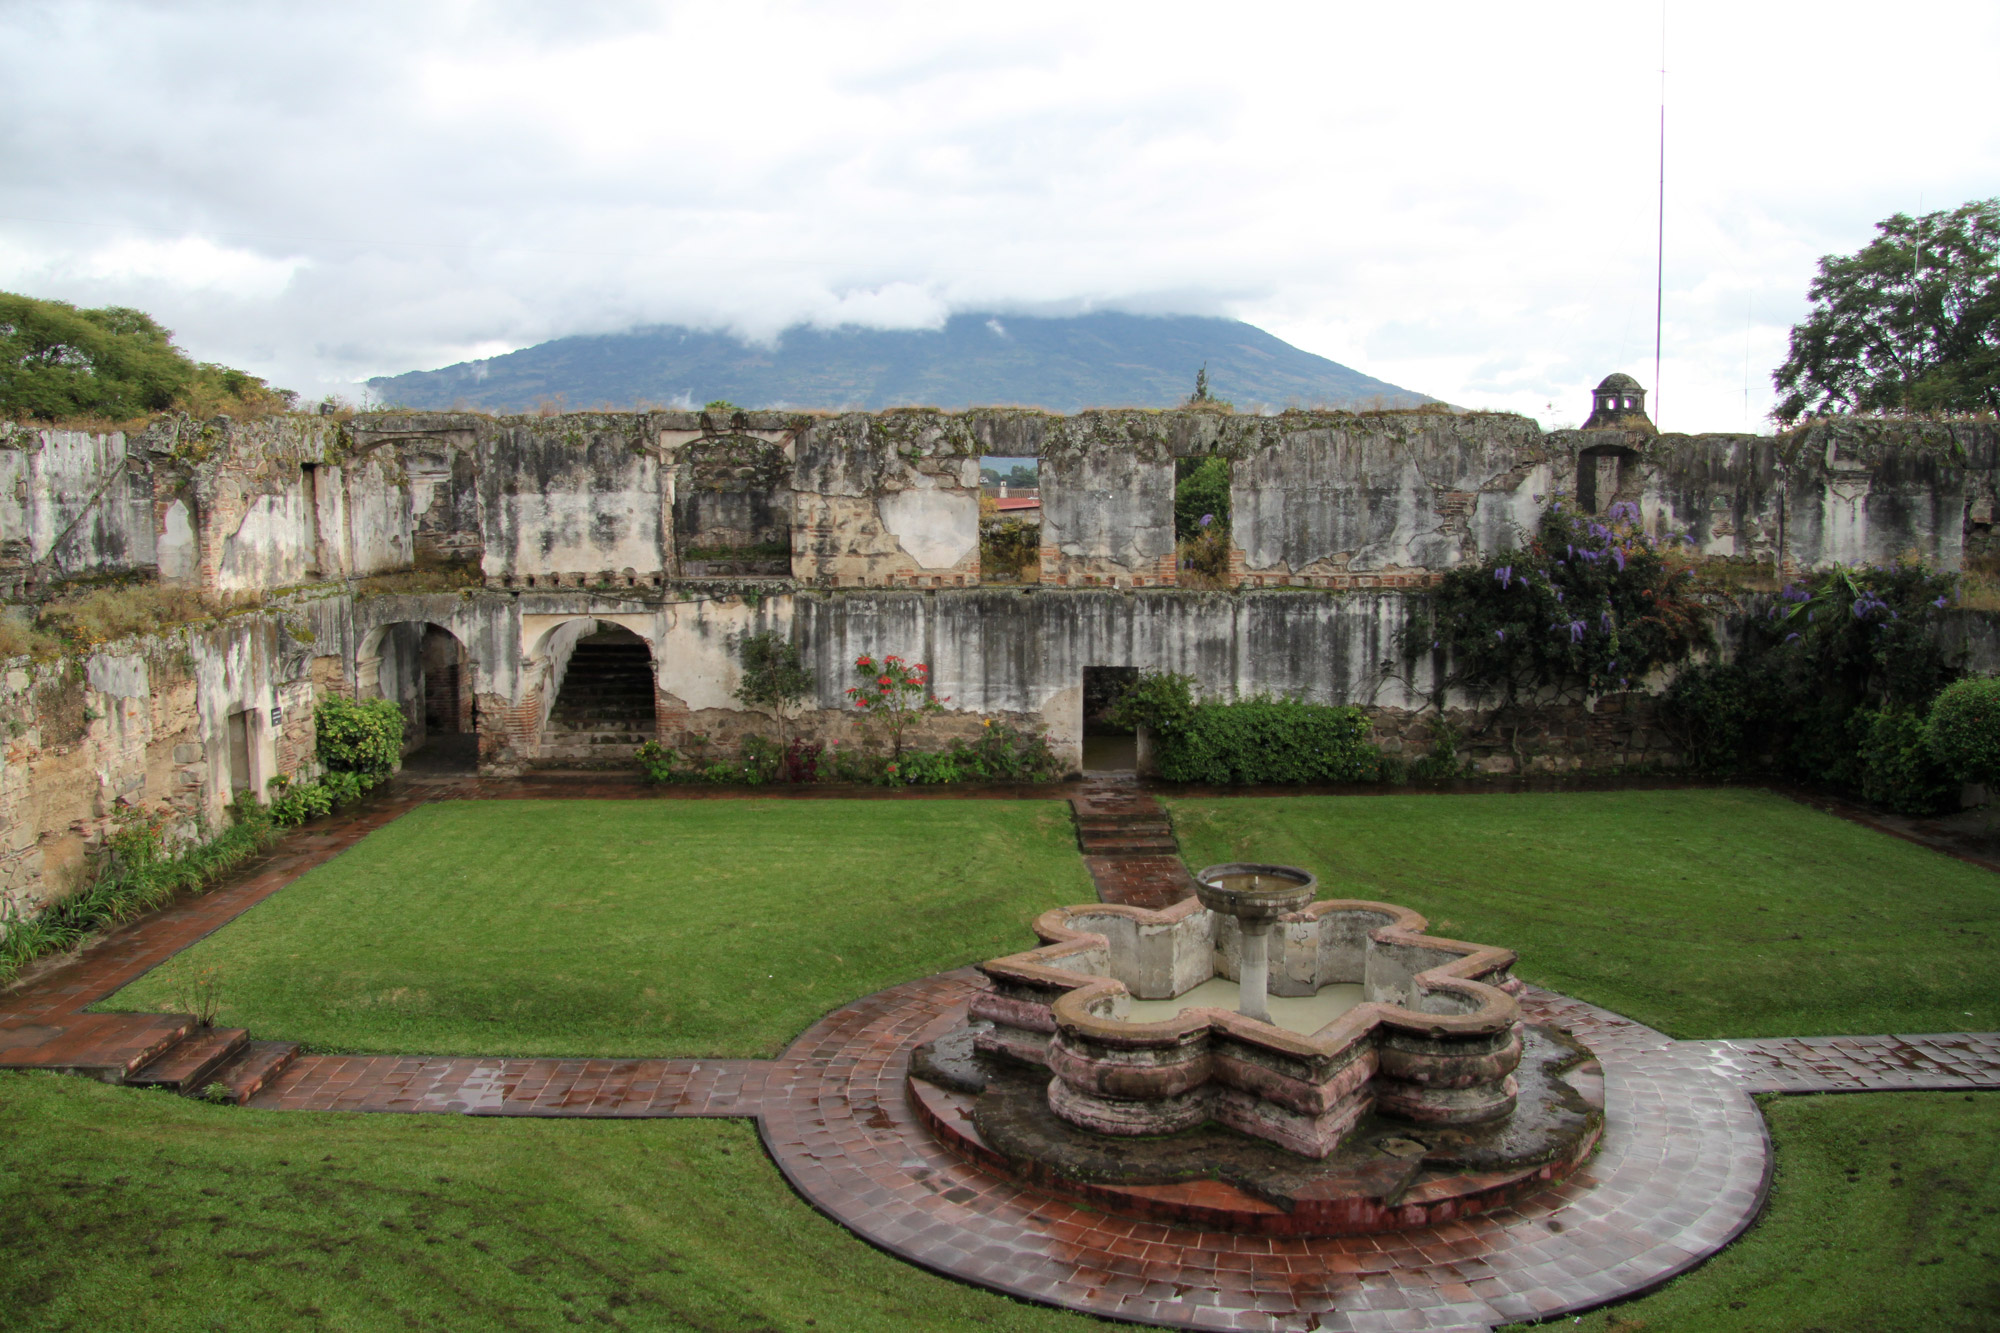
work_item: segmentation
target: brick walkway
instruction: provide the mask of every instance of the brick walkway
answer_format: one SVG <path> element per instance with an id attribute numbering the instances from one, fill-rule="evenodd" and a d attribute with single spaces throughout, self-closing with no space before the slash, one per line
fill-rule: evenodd
<path id="1" fill-rule="evenodd" d="M 2000 1033 L 1962 1033 L 1913 1036 L 1866 1036 L 1700 1041 L 1681 1044 L 1706 1061 L 1709 1068 L 1750 1093 L 1783 1093 L 2000 1088 Z"/>
<path id="2" fill-rule="evenodd" d="M 1582 1002 L 1532 988 L 1523 999 L 1526 1017 L 1568 1027 L 1599 1057 L 1608 1112 L 1604 1147 L 1582 1170 L 1532 1202 L 1445 1226 L 1390 1235 L 1314 1240 L 1270 1239 L 1144 1224 L 1053 1201 L 968 1165 L 939 1146 L 905 1104 L 904 1079 L 909 1049 L 957 1022 L 980 977 L 970 969 L 912 982 L 844 1006 L 817 1023 L 778 1060 L 620 1060 L 314 1056 L 272 1058 L 279 1043 L 247 1042 L 238 1058 L 264 1061 L 241 1088 L 250 1105 L 278 1109 L 597 1117 L 754 1116 L 776 1164 L 802 1196 L 873 1243 L 936 1272 L 1027 1298 L 1115 1318 L 1177 1327 L 1288 1330 L 1467 1330 L 1578 1311 L 1640 1292 L 1712 1255 L 1754 1219 L 1768 1181 L 1769 1147 L 1751 1092 L 2000 1087 L 2000 1033 L 1681 1042 Z M 0 1067 L 76 1068 L 114 1079 L 173 1043 L 186 1021 L 157 1015 L 92 1015 L 83 1010 L 379 827 L 428 800 L 646 796 L 618 780 L 407 778 L 356 811 L 296 832 L 227 887 L 124 926 L 78 957 L 45 967 L 0 998 Z M 1163 811 L 1133 784 L 1096 781 L 1071 790 L 1086 861 L 1104 899 L 1163 907 L 1192 890 Z"/>

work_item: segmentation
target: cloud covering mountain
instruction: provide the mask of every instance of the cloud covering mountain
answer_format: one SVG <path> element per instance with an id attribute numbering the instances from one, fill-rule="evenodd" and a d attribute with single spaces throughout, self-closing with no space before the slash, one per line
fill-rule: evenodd
<path id="1" fill-rule="evenodd" d="M 1298 348 L 1246 323 L 1217 318 L 1100 312 L 1065 318 L 960 314 L 935 329 L 790 328 L 768 344 L 721 333 L 664 325 L 620 334 L 563 338 L 494 358 L 370 380 L 370 389 L 383 401 L 405 406 L 520 411 L 549 402 L 573 407 L 701 404 L 721 398 L 746 407 L 865 408 L 1012 404 L 1069 412 L 1096 406 L 1170 406 L 1188 397 L 1197 369 L 1205 365 L 1212 394 L 1241 406 L 1415 405 L 1430 399 Z"/>

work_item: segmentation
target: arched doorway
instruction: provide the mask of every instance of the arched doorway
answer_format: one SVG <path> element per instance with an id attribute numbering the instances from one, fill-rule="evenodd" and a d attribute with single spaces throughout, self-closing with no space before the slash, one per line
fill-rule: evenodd
<path id="1" fill-rule="evenodd" d="M 560 673 L 555 698 L 543 730 L 543 762 L 562 767 L 625 766 L 642 744 L 656 738 L 656 673 L 650 643 L 632 630 L 607 621 L 599 621 L 574 641 L 565 660 L 555 663 Z"/>
<path id="2" fill-rule="evenodd" d="M 450 630 L 433 622 L 409 621 L 382 625 L 369 634 L 356 661 L 358 699 L 387 698 L 397 703 L 405 718 L 403 767 L 410 771 L 473 771 L 478 761 L 477 706 L 473 664 L 464 643 Z"/>

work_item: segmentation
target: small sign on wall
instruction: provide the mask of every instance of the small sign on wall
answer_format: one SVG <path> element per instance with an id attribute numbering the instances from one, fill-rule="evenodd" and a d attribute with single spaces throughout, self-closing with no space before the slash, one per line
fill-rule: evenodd
<path id="1" fill-rule="evenodd" d="M 274 728 L 281 728 L 283 724 L 283 708 L 274 706 L 270 711 L 270 725 Z"/>

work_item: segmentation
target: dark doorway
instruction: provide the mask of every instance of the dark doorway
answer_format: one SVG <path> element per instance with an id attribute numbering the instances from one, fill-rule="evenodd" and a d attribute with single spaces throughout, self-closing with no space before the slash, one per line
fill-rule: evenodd
<path id="1" fill-rule="evenodd" d="M 620 626 L 605 626 L 577 641 L 566 666 L 545 734 L 545 753 L 549 759 L 590 765 L 627 763 L 639 745 L 656 737 L 655 673 L 649 646 L 640 636 Z"/>
<path id="2" fill-rule="evenodd" d="M 1087 771 L 1135 771 L 1137 766 L 1137 740 L 1132 728 L 1120 726 L 1110 718 L 1111 710 L 1126 691 L 1136 684 L 1140 673 L 1137 667 L 1091 667 L 1084 670 L 1083 705 L 1083 768 Z"/>
<path id="3" fill-rule="evenodd" d="M 252 783 L 250 714 L 240 711 L 229 715 L 227 719 L 230 789 L 238 795 L 250 790 Z"/>

